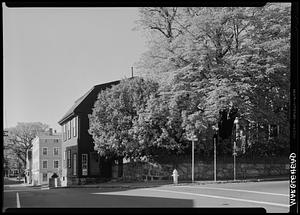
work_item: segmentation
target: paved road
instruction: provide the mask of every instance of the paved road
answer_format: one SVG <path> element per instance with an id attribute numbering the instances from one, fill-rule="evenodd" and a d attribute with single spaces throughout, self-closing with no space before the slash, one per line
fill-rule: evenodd
<path id="1" fill-rule="evenodd" d="M 265 208 L 267 212 L 284 213 L 289 212 L 289 181 L 273 181 L 271 182 L 226 183 L 224 184 L 212 184 L 200 185 L 184 184 L 176 186 L 172 185 L 166 185 L 148 188 L 139 188 L 135 189 L 131 188 L 68 188 L 44 190 L 38 188 L 15 186 L 6 187 L 4 191 L 4 208 L 55 208 L 97 208 L 101 207 L 110 208 L 122 208 L 126 207 L 133 208 L 166 208 L 199 208 L 206 207 L 213 208 L 244 207 L 246 208 L 261 207 Z"/>

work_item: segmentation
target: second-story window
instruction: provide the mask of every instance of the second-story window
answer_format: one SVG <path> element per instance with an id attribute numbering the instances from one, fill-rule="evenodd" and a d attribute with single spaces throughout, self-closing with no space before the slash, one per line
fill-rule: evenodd
<path id="1" fill-rule="evenodd" d="M 53 168 L 59 168 L 59 161 L 58 160 L 54 160 L 53 163 Z"/>
<path id="2" fill-rule="evenodd" d="M 67 126 L 66 122 L 63 126 L 63 140 L 66 141 L 67 139 Z"/>
<path id="3" fill-rule="evenodd" d="M 70 120 L 67 124 L 67 129 L 68 139 L 72 138 L 71 137 L 71 122 Z"/>
<path id="4" fill-rule="evenodd" d="M 73 137 L 76 137 L 77 135 L 77 117 L 74 117 L 72 120 L 72 131 Z"/>
<path id="5" fill-rule="evenodd" d="M 53 154 L 56 156 L 60 155 L 59 154 L 59 149 L 60 148 L 57 147 L 53 148 Z"/>
<path id="6" fill-rule="evenodd" d="M 47 155 L 48 153 L 48 148 L 47 147 L 43 147 L 42 149 L 42 153 L 43 155 Z"/>
<path id="7" fill-rule="evenodd" d="M 42 168 L 44 169 L 48 169 L 47 168 L 48 161 L 47 160 L 43 160 L 42 164 Z"/>

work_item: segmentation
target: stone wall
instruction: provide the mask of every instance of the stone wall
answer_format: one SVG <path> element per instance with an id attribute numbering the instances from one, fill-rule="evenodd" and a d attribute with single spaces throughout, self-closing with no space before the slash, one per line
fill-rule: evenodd
<path id="1" fill-rule="evenodd" d="M 133 162 L 124 164 L 123 171 L 123 180 L 128 181 L 136 181 L 159 180 L 172 180 L 172 174 L 174 167 L 170 164 L 154 164 L 143 162 Z M 270 164 L 266 163 L 236 163 L 236 179 L 241 179 L 258 178 L 278 176 L 285 176 L 289 174 L 289 164 L 282 164 L 274 163 Z M 213 180 L 213 163 L 195 162 L 194 177 L 195 180 Z M 224 180 L 233 179 L 233 163 L 223 163 L 221 164 L 217 164 L 217 180 Z M 179 180 L 191 180 L 191 163 L 181 163 L 176 168 L 178 172 L 179 176 Z"/>

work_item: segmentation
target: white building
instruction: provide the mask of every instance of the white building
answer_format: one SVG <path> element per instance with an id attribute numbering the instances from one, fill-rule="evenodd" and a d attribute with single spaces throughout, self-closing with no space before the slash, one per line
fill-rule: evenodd
<path id="1" fill-rule="evenodd" d="M 56 133 L 56 130 L 53 134 L 52 129 L 49 129 L 49 132 L 42 133 L 37 135 L 35 139 L 32 142 L 32 185 L 44 185 L 49 183 L 49 179 L 55 172 L 61 178 L 61 170 L 62 158 L 61 160 L 62 155 L 61 151 L 62 143 L 62 139 L 61 134 Z"/>

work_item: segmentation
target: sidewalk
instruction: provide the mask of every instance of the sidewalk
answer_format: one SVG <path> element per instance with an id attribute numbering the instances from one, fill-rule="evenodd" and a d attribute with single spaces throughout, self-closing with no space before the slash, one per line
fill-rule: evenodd
<path id="1" fill-rule="evenodd" d="M 66 187 L 61 187 L 49 188 L 51 189 L 72 188 L 133 188 L 131 189 L 138 188 L 145 188 L 161 186 L 170 186 L 170 185 L 174 186 L 173 181 L 149 181 L 145 182 L 108 182 L 95 184 L 73 185 Z M 194 185 L 216 184 L 229 183 L 239 183 L 256 182 L 273 181 L 277 181 L 288 180 L 288 177 L 276 177 L 272 178 L 255 179 L 237 180 L 228 180 L 212 181 L 214 180 L 206 181 L 196 181 L 193 183 L 190 181 L 179 181 L 179 183 L 175 186 Z"/>

